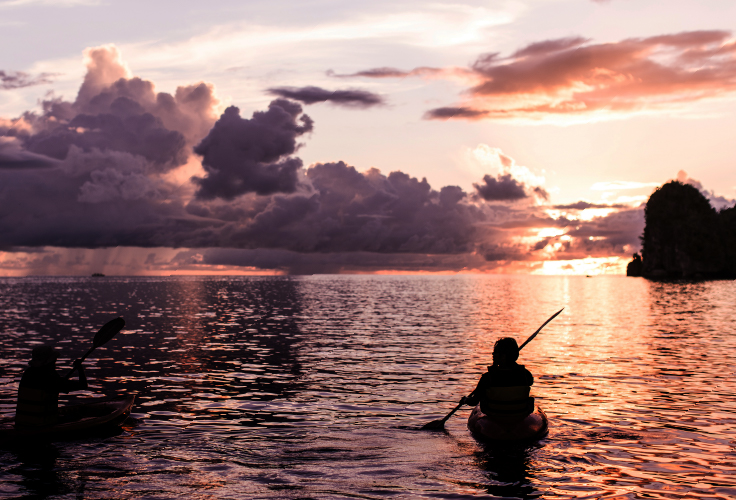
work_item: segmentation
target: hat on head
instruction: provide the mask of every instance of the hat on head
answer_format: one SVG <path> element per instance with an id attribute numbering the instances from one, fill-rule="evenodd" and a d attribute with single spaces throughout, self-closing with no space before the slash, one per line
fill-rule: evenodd
<path id="1" fill-rule="evenodd" d="M 54 363 L 58 359 L 58 354 L 54 347 L 47 345 L 42 345 L 34 348 L 32 352 L 32 358 L 30 362 L 29 361 L 29 366 L 34 367 L 39 367 Z"/>

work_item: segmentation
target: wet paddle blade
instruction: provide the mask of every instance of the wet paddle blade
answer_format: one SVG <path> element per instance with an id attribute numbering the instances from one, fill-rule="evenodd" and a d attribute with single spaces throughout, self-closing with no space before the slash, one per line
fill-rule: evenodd
<path id="1" fill-rule="evenodd" d="M 125 327 L 125 322 L 122 317 L 118 317 L 105 324 L 97 333 L 94 338 L 93 343 L 94 348 L 102 346 L 110 340 Z"/>
<path id="2" fill-rule="evenodd" d="M 446 420 L 444 419 L 438 419 L 440 420 L 435 420 L 424 425 L 419 429 L 421 430 L 444 430 L 444 424 Z"/>
<path id="3" fill-rule="evenodd" d="M 465 404 L 466 398 L 463 397 L 455 408 L 444 417 L 444 418 L 430 422 L 421 427 L 420 430 L 444 430 L 444 425 L 447 420 L 459 409 Z"/>

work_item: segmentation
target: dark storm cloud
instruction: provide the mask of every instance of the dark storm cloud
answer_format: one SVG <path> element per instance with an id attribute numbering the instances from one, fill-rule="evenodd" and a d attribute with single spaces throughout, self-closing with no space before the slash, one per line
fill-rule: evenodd
<path id="1" fill-rule="evenodd" d="M 517 216 L 512 216 L 507 220 L 498 224 L 498 227 L 506 229 L 515 229 L 526 228 L 530 229 L 539 228 L 562 228 L 570 226 L 573 222 L 569 219 L 565 217 L 554 219 L 548 216 L 542 216 L 535 214 L 529 214 L 521 211 Z"/>
<path id="2" fill-rule="evenodd" d="M 486 174 L 483 179 L 483 184 L 473 184 L 479 196 L 487 201 L 513 201 L 523 199 L 533 194 L 542 199 L 548 199 L 548 194 L 543 188 L 526 186 L 521 182 L 511 176 L 511 174 L 502 174 L 495 177 Z"/>
<path id="3" fill-rule="evenodd" d="M 567 210 L 582 210 L 594 208 L 595 209 L 601 209 L 612 208 L 619 209 L 624 208 L 624 205 L 616 204 L 606 205 L 608 204 L 595 204 L 583 201 L 581 201 L 571 204 L 555 205 L 552 207 L 556 209 Z"/>
<path id="4" fill-rule="evenodd" d="M 479 232 L 475 225 L 486 218 L 484 211 L 464 202 L 467 195 L 458 187 L 447 186 L 438 191 L 433 190 L 425 179 L 419 180 L 401 172 L 392 172 L 387 177 L 375 169 L 362 173 L 342 162 L 312 165 L 305 173 L 313 191 L 309 194 L 290 196 L 274 196 L 269 205 L 252 218 L 250 224 L 231 232 L 233 246 L 279 248 L 304 252 L 346 252 L 365 251 L 383 253 L 433 253 L 442 254 L 468 252 L 473 250 Z"/>
<path id="5" fill-rule="evenodd" d="M 182 190 L 159 175 L 187 162 L 193 144 L 204 136 L 214 122 L 212 108 L 216 101 L 209 86 L 200 84 L 178 88 L 175 95 L 156 93 L 152 82 L 129 76 L 114 47 L 104 47 L 87 51 L 87 74 L 75 100 L 52 99 L 43 102 L 41 113 L 28 112 L 15 119 L 0 119 L 0 245 L 4 248 L 23 246 L 97 247 L 126 245 L 149 246 L 164 242 L 170 245 L 186 243 L 201 227 L 222 225 L 219 221 L 198 220 L 187 213 L 180 198 Z"/>
<path id="6" fill-rule="evenodd" d="M 236 266 L 283 271 L 292 274 L 332 274 L 348 272 L 407 271 L 411 272 L 424 271 L 456 271 L 462 269 L 491 269 L 495 267 L 478 254 L 407 254 L 379 253 L 363 251 L 328 253 L 303 253 L 285 250 L 208 249 L 199 254 L 193 251 L 183 252 L 176 256 L 173 262 L 182 267 L 201 264 L 225 266 Z"/>
<path id="7" fill-rule="evenodd" d="M 0 70 L 0 89 L 7 90 L 28 87 L 43 84 L 53 83 L 52 77 L 57 75 L 50 73 L 42 73 L 34 77 L 24 72 L 8 72 Z"/>
<path id="8" fill-rule="evenodd" d="M 384 100 L 380 95 L 367 91 L 356 89 L 337 90 L 333 91 L 313 86 L 307 86 L 305 87 L 280 87 L 268 89 L 269 93 L 277 96 L 302 102 L 307 105 L 322 102 L 329 102 L 336 105 L 357 108 L 366 108 L 379 105 L 384 104 Z"/>
<path id="9" fill-rule="evenodd" d="M 187 157 L 186 142 L 183 136 L 179 132 L 166 129 L 160 119 L 149 113 L 142 112 L 134 101 L 119 97 L 113 104 L 113 112 L 95 115 L 79 114 L 64 124 L 49 126 L 32 135 L 19 137 L 28 151 L 60 160 L 64 160 L 70 151 L 70 147 L 75 146 L 85 151 L 99 150 L 104 151 L 130 152 L 150 160 L 152 169 L 159 170 L 166 170 L 184 163 Z"/>
<path id="10" fill-rule="evenodd" d="M 609 215 L 595 218 L 589 221 L 576 221 L 571 224 L 566 234 L 572 238 L 568 241 L 562 241 L 562 247 L 556 254 L 557 259 L 575 259 L 589 257 L 604 257 L 615 255 L 630 257 L 632 253 L 639 250 L 641 245 L 640 237 L 643 233 L 645 223 L 643 208 L 618 210 Z"/>
<path id="11" fill-rule="evenodd" d="M 638 208 L 636 209 L 623 210 L 607 216 L 595 218 L 589 221 L 580 222 L 574 229 L 570 230 L 567 234 L 573 237 L 580 238 L 585 241 L 598 240 L 605 240 L 606 244 L 615 246 L 618 245 L 639 245 L 639 237 L 643 232 L 644 224 L 643 213 L 643 209 Z"/>
<path id="12" fill-rule="evenodd" d="M 210 132 L 193 151 L 203 157 L 202 164 L 207 173 L 206 177 L 193 179 L 200 186 L 196 196 L 201 199 L 221 198 L 231 200 L 240 195 L 253 192 L 262 195 L 293 192 L 297 189 L 298 177 L 297 172 L 302 166 L 301 159 L 289 156 L 299 148 L 295 139 L 313 129 L 313 122 L 307 115 L 303 115 L 299 104 L 281 98 L 270 103 L 268 111 L 254 113 L 251 119 L 240 118 L 239 109 L 233 106 L 227 108 Z"/>
<path id="13" fill-rule="evenodd" d="M 0 137 L 0 169 L 14 169 L 43 168 L 58 165 L 58 161 L 52 158 L 25 150 L 15 138 L 5 137 Z"/>

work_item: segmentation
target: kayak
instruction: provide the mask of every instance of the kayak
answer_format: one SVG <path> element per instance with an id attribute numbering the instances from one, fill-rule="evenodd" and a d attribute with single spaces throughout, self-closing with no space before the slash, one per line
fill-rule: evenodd
<path id="1" fill-rule="evenodd" d="M 501 418 L 491 417 L 483 413 L 478 405 L 473 410 L 468 419 L 468 428 L 476 439 L 484 441 L 512 441 L 535 440 L 544 437 L 548 432 L 548 420 L 546 415 L 537 405 L 534 412 L 522 420 L 510 421 L 505 421 Z"/>
<path id="2" fill-rule="evenodd" d="M 136 396 L 131 395 L 108 399 L 100 399 L 87 403 L 60 407 L 58 411 L 58 423 L 54 425 L 35 428 L 15 428 L 13 418 L 0 421 L 0 444 L 13 441 L 22 438 L 35 438 L 53 440 L 79 436 L 83 437 L 93 432 L 119 427 L 129 416 Z"/>

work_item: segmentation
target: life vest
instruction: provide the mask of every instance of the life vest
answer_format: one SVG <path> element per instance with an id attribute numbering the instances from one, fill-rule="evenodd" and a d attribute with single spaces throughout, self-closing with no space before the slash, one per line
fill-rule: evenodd
<path id="1" fill-rule="evenodd" d="M 27 385 L 21 381 L 18 391 L 15 422 L 15 427 L 36 427 L 53 425 L 57 423 L 58 415 L 58 392 L 53 390 L 50 391 Z"/>
<path id="2" fill-rule="evenodd" d="M 529 396 L 530 390 L 530 386 L 486 387 L 481 402 L 481 410 L 485 415 L 494 416 L 506 417 L 511 419 L 524 418 L 534 411 L 534 398 Z"/>

